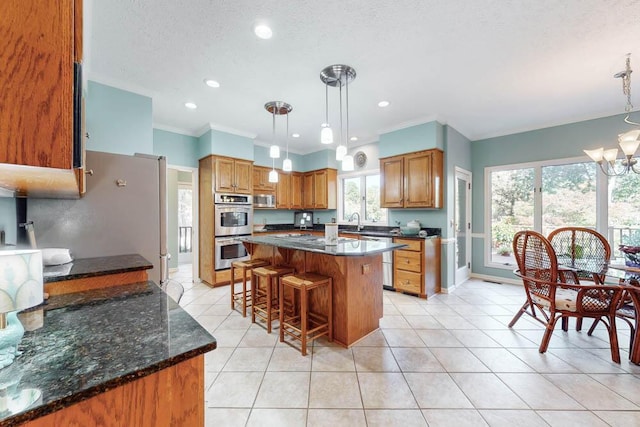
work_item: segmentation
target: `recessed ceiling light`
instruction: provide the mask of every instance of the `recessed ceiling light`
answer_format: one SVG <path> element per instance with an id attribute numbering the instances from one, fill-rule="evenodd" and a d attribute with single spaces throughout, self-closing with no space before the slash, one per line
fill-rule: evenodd
<path id="1" fill-rule="evenodd" d="M 204 81 L 207 86 L 214 88 L 219 88 L 220 86 L 219 82 L 216 81 L 212 79 L 205 79 Z"/>
<path id="2" fill-rule="evenodd" d="M 196 109 L 197 107 L 197 105 L 195 103 L 191 102 L 187 102 L 183 105 L 187 108 L 190 109 Z"/>
<path id="3" fill-rule="evenodd" d="M 254 32 L 256 36 L 262 39 L 269 39 L 271 38 L 273 33 L 272 32 L 271 28 L 265 24 L 258 24 L 254 26 Z"/>
<path id="4" fill-rule="evenodd" d="M 353 135 L 350 139 L 350 141 L 357 141 L 358 139 L 358 137 L 354 136 Z"/>
<path id="5" fill-rule="evenodd" d="M 292 136 L 294 138 L 299 138 L 300 136 L 300 134 L 298 133 L 293 133 Z"/>
<path id="6" fill-rule="evenodd" d="M 379 107 L 383 108 L 388 106 L 389 104 L 389 102 L 387 101 L 380 101 L 378 104 Z"/>

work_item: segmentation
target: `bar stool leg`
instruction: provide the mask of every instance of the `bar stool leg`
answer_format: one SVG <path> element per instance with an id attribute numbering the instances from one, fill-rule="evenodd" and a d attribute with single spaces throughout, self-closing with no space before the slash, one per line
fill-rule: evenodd
<path id="1" fill-rule="evenodd" d="M 259 280 L 257 275 L 253 273 L 253 269 L 252 271 L 251 280 L 251 299 L 252 303 L 251 316 L 251 322 L 255 324 L 255 312 L 254 308 L 256 305 L 256 296 L 257 290 L 259 286 L 258 280 Z"/>
<path id="2" fill-rule="evenodd" d="M 247 287 L 246 274 L 246 270 L 247 269 L 243 268 L 241 269 L 242 273 L 242 287 L 243 297 L 242 301 L 243 317 L 246 317 L 247 305 Z M 235 281 L 235 276 L 233 276 L 233 269 L 232 271 L 232 280 Z"/>
<path id="3" fill-rule="evenodd" d="M 231 310 L 235 310 L 235 297 L 234 299 L 235 293 L 235 282 L 234 277 L 235 279 L 234 270 L 235 268 L 232 262 L 230 273 L 231 273 L 230 285 L 231 295 Z"/>
<path id="4" fill-rule="evenodd" d="M 284 302 L 284 286 L 282 282 L 282 277 L 278 277 L 278 291 L 280 308 L 279 315 L 279 322 L 280 326 L 279 333 L 279 341 L 284 343 L 284 326 L 283 328 L 284 320 L 284 311 L 282 305 L 283 300 Z"/>
<path id="5" fill-rule="evenodd" d="M 307 313 L 308 309 L 307 294 L 306 286 L 300 290 L 301 310 L 301 339 L 302 355 L 306 357 L 307 351 L 306 353 L 307 341 Z"/>
<path id="6" fill-rule="evenodd" d="M 267 333 L 271 334 L 272 311 L 272 281 L 271 277 L 268 277 L 267 280 L 266 294 L 267 302 L 266 300 L 267 320 Z"/>
<path id="7" fill-rule="evenodd" d="M 332 320 L 333 312 L 333 283 L 332 278 L 329 278 L 328 293 L 329 291 L 328 306 L 328 338 L 329 342 L 333 342 L 333 324 Z"/>

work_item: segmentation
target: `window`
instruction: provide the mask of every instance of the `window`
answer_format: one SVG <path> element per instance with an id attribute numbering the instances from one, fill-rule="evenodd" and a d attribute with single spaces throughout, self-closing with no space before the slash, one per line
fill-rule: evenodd
<path id="1" fill-rule="evenodd" d="M 562 162 L 546 162 L 491 168 L 487 168 L 486 173 L 488 195 L 488 230 L 490 234 L 486 248 L 486 264 L 495 267 L 515 268 L 515 260 L 512 255 L 512 237 L 518 230 L 533 229 L 547 235 L 554 229 L 565 226 L 579 226 L 597 229 L 597 193 L 598 183 L 597 164 L 590 162 L 566 160 Z M 606 182 L 599 187 L 606 187 Z"/>
<path id="2" fill-rule="evenodd" d="M 640 186 L 640 175 L 634 173 L 630 173 L 622 176 L 609 178 L 609 188 L 607 200 L 608 214 L 608 239 L 612 248 L 612 257 L 624 257 L 618 250 L 620 244 L 628 245 L 640 246 L 640 218 L 637 213 L 640 212 L 640 192 L 637 191 Z"/>
<path id="3" fill-rule="evenodd" d="M 339 177 L 340 187 L 340 202 L 338 214 L 341 222 L 347 222 L 351 215 L 356 212 L 361 216 L 361 223 L 366 223 L 387 224 L 387 210 L 380 207 L 380 174 L 376 171 L 367 171 L 369 172 L 344 175 Z"/>

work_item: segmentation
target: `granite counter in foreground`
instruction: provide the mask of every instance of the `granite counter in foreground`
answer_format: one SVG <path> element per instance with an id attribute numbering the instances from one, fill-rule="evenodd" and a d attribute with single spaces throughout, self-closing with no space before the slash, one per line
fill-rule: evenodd
<path id="1" fill-rule="evenodd" d="M 24 389 L 35 389 L 41 392 L 41 398 L 37 403 L 14 415 L 0 415 L 0 426 L 18 425 L 65 409 L 79 402 L 85 403 L 95 396 L 102 395 L 174 368 L 176 364 L 191 361 L 216 347 L 216 340 L 187 313 L 152 282 L 143 282 L 133 284 L 51 297 L 45 306 L 42 327 L 26 332 L 19 348 L 22 353 L 12 365 L 0 370 L 0 381 L 11 377 L 16 381 L 14 393 Z M 150 397 L 136 396 L 137 402 L 123 402 L 133 407 L 150 401 Z M 146 385 L 145 392 L 161 395 L 163 382 L 156 382 L 158 390 Z M 172 390 L 176 395 L 184 393 L 183 384 L 174 384 Z M 33 311 L 20 313 L 20 318 L 34 314 Z M 113 406 L 109 411 L 122 409 Z M 145 411 L 144 416 L 149 417 L 150 412 Z M 172 402 L 164 402 L 168 408 Z"/>

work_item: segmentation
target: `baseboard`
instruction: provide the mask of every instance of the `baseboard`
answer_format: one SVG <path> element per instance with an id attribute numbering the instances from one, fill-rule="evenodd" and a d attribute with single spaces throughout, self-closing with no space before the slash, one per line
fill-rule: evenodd
<path id="1" fill-rule="evenodd" d="M 506 278 L 498 276 L 487 275 L 475 273 L 471 273 L 471 278 L 482 280 L 495 283 L 502 284 L 522 285 L 521 280 L 516 278 Z"/>

